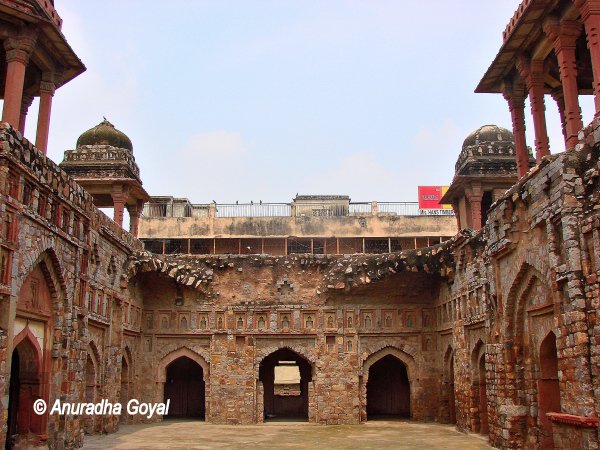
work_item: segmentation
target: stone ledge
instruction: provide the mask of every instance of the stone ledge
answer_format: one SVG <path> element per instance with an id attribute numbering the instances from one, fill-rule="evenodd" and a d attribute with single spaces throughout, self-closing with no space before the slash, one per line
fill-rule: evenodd
<path id="1" fill-rule="evenodd" d="M 562 413 L 556 413 L 552 412 L 550 413 L 546 413 L 546 415 L 551 422 L 561 423 L 583 428 L 596 428 L 598 425 L 599 419 L 595 417 L 586 417 L 568 414 Z"/>

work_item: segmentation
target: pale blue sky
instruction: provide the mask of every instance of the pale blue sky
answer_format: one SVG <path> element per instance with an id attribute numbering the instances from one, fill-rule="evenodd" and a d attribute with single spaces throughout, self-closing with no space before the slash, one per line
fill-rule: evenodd
<path id="1" fill-rule="evenodd" d="M 111 1 L 56 0 L 56 8 L 64 21 L 63 32 L 89 70 L 57 91 L 54 100 L 49 147 L 50 157 L 60 163 L 64 149 L 72 149 L 79 134 L 100 122 L 104 115 L 131 138 L 144 185 L 150 194 L 184 196 L 197 203 L 209 202 L 288 201 L 296 194 L 347 194 L 355 201 L 417 201 L 417 185 L 449 184 L 464 136 L 482 124 L 493 123 L 510 128 L 510 115 L 502 95 L 473 94 L 474 88 L 500 48 L 503 30 L 518 5 L 518 0 L 328 1 Z M 555 103 L 546 97 L 552 151 L 563 150 Z M 34 140 L 36 103 L 31 110 L 25 135 Z M 591 98 L 584 99 L 584 121 L 591 119 Z M 528 121 L 528 145 L 533 145 L 532 125 Z"/>

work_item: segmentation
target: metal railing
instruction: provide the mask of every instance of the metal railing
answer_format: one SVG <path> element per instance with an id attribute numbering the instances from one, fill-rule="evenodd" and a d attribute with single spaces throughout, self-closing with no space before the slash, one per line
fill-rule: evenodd
<path id="1" fill-rule="evenodd" d="M 216 204 L 216 217 L 287 217 L 291 216 L 291 204 L 287 203 L 249 203 L 245 204 Z"/>
<path id="2" fill-rule="evenodd" d="M 419 209 L 418 202 L 361 202 L 339 203 L 320 202 L 308 203 L 304 202 L 278 203 L 242 203 L 228 204 L 224 203 L 198 204 L 179 202 L 152 202 L 144 204 L 142 216 L 146 218 L 189 217 L 214 217 L 218 218 L 257 217 L 331 217 L 384 215 L 395 216 L 450 216 L 454 214 L 453 209 Z"/>
<path id="3" fill-rule="evenodd" d="M 410 216 L 416 216 L 420 215 L 418 206 L 418 202 L 377 202 L 378 214 L 387 215 Z"/>
<path id="4" fill-rule="evenodd" d="M 351 202 L 349 205 L 349 215 L 353 216 L 370 215 L 372 214 L 372 202 Z"/>

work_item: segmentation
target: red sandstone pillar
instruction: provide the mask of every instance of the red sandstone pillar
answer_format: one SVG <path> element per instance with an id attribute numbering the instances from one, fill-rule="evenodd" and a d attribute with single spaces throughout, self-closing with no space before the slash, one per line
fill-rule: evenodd
<path id="1" fill-rule="evenodd" d="M 142 212 L 144 203 L 142 201 L 138 201 L 136 206 L 128 206 L 128 210 L 130 217 L 130 232 L 133 236 L 137 237 L 139 233 L 139 222 Z"/>
<path id="2" fill-rule="evenodd" d="M 49 129 L 51 112 L 52 98 L 54 94 L 55 87 L 54 83 L 47 81 L 42 81 L 40 84 L 40 100 L 38 118 L 36 140 L 36 147 L 45 154 L 47 153 L 47 149 Z"/>
<path id="3" fill-rule="evenodd" d="M 600 116 L 600 0 L 573 0 L 575 4 L 581 12 L 581 16 L 585 27 L 586 36 L 592 64 L 593 76 L 593 87 L 594 89 L 596 117 Z"/>
<path id="4" fill-rule="evenodd" d="M 471 221 L 472 229 L 476 231 L 481 230 L 482 226 L 482 194 L 479 189 L 474 189 L 472 193 L 467 192 L 467 199 L 469 202 L 471 213 Z"/>
<path id="5" fill-rule="evenodd" d="M 578 99 L 579 93 L 577 83 L 577 65 L 575 51 L 575 44 L 577 39 L 581 33 L 581 24 L 576 21 L 564 21 L 560 22 L 555 18 L 550 18 L 545 21 L 543 25 L 544 31 L 553 42 L 553 46 L 558 60 L 560 75 L 563 88 L 565 107 L 566 133 L 567 134 L 566 143 L 567 149 L 574 147 L 578 140 L 578 133 L 583 127 Z"/>
<path id="6" fill-rule="evenodd" d="M 529 160 L 525 135 L 524 95 L 514 91 L 506 89 L 504 92 L 504 96 L 508 103 L 511 117 L 516 149 L 516 157 L 517 171 L 519 178 L 525 175 L 529 168 Z"/>
<path id="7" fill-rule="evenodd" d="M 2 121 L 8 122 L 15 128 L 19 127 L 21 116 L 21 108 L 25 73 L 29 58 L 35 44 L 35 37 L 29 36 L 22 36 L 18 37 L 9 37 L 4 41 L 4 45 L 6 52 L 6 79 L 4 93 L 4 104 L 3 108 Z"/>
<path id="8" fill-rule="evenodd" d="M 23 95 L 23 98 L 21 104 L 21 108 L 19 126 L 19 131 L 24 135 L 26 121 L 26 117 L 28 112 L 28 109 L 31 105 L 33 101 L 33 96 L 31 95 Z"/>
<path id="9" fill-rule="evenodd" d="M 122 186 L 115 186 L 111 195 L 113 202 L 114 215 L 113 220 L 122 227 L 123 223 L 126 196 L 123 190 Z"/>
<path id="10" fill-rule="evenodd" d="M 124 225 L 123 224 L 124 212 L 124 207 L 125 205 L 123 200 L 122 199 L 118 199 L 113 196 L 114 214 L 113 220 L 120 226 Z"/>
<path id="11" fill-rule="evenodd" d="M 458 231 L 460 231 L 462 230 L 461 225 L 460 214 L 460 210 L 458 204 L 459 203 L 452 203 L 452 208 L 455 215 L 457 226 Z"/>
<path id="12" fill-rule="evenodd" d="M 564 111 L 565 108 L 563 92 L 561 88 L 557 88 L 551 92 L 551 95 L 557 104 L 559 114 L 561 122 L 562 133 L 566 142 L 566 125 Z"/>
<path id="13" fill-rule="evenodd" d="M 545 115 L 545 109 L 544 96 L 545 92 L 543 60 L 530 61 L 521 56 L 517 62 L 517 67 L 521 76 L 525 81 L 528 89 L 534 126 L 535 136 L 536 159 L 539 163 L 542 157 L 550 154 Z"/>

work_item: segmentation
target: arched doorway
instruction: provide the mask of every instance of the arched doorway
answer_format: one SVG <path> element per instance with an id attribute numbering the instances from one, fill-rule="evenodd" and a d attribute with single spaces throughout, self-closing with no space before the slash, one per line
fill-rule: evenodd
<path id="1" fill-rule="evenodd" d="M 32 340 L 30 336 L 26 335 L 13 351 L 11 362 L 11 374 L 9 390 L 9 403 L 8 412 L 6 448 L 11 449 L 17 442 L 20 436 L 26 437 L 31 433 L 35 435 L 44 434 L 44 416 L 40 416 L 34 413 L 33 405 L 36 400 L 42 398 L 40 362 L 41 356 L 39 349 Z"/>
<path id="2" fill-rule="evenodd" d="M 488 409 L 487 394 L 486 387 L 487 389 L 485 363 L 485 352 L 479 358 L 477 370 L 478 370 L 478 393 L 479 405 L 480 427 L 479 432 L 484 435 L 489 434 Z"/>
<path id="3" fill-rule="evenodd" d="M 294 419 L 308 420 L 308 390 L 309 384 L 312 380 L 312 366 L 306 359 L 289 349 L 281 349 L 272 353 L 263 359 L 259 368 L 259 380 L 263 383 L 264 397 L 264 418 L 277 420 Z"/>
<path id="4" fill-rule="evenodd" d="M 18 435 L 17 428 L 17 419 L 19 408 L 20 376 L 19 378 L 20 361 L 18 349 L 15 349 L 12 354 L 9 393 L 9 402 L 7 422 L 6 450 L 12 449 L 14 445 L 14 437 Z"/>
<path id="5" fill-rule="evenodd" d="M 186 356 L 181 356 L 166 366 L 166 377 L 164 387 L 164 401 L 170 400 L 169 413 L 167 418 L 205 418 L 205 388 L 203 368 L 197 363 Z"/>
<path id="6" fill-rule="evenodd" d="M 97 383 L 97 374 L 96 365 L 91 354 L 88 352 L 86 360 L 85 379 L 85 403 L 96 403 Z M 95 421 L 95 415 L 87 415 L 83 416 L 84 432 L 90 435 L 99 430 L 96 430 Z"/>
<path id="7" fill-rule="evenodd" d="M 540 447 L 544 449 L 550 449 L 554 448 L 552 425 L 551 421 L 547 418 L 546 413 L 551 412 L 561 412 L 560 397 L 560 392 L 558 376 L 558 359 L 556 345 L 556 335 L 551 331 L 542 342 L 540 346 L 539 357 L 540 377 L 538 381 L 539 421 L 540 431 Z"/>
<path id="8" fill-rule="evenodd" d="M 126 404 L 129 400 L 130 395 L 129 392 L 129 366 L 125 357 L 122 357 L 121 374 L 121 379 L 120 400 L 121 404 Z"/>
<path id="9" fill-rule="evenodd" d="M 406 365 L 393 355 L 389 354 L 380 359 L 370 366 L 367 385 L 367 416 L 369 420 L 380 418 L 401 417 L 410 417 L 411 406 L 410 405 L 410 386 Z"/>
<path id="10" fill-rule="evenodd" d="M 476 344 L 471 355 L 471 375 L 472 379 L 471 392 L 471 411 L 470 415 L 471 431 L 485 435 L 489 434 L 488 406 L 485 361 L 485 352 L 486 346 L 480 338 Z"/>
<path id="11" fill-rule="evenodd" d="M 454 357 L 453 353 L 447 366 L 448 380 L 448 397 L 449 419 L 450 423 L 455 424 L 456 422 L 456 404 L 455 391 L 454 368 Z"/>

